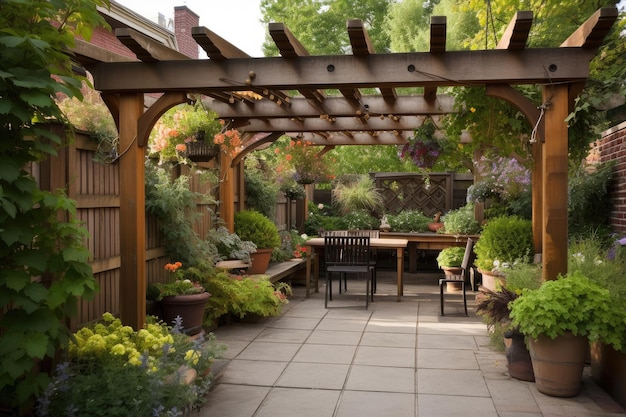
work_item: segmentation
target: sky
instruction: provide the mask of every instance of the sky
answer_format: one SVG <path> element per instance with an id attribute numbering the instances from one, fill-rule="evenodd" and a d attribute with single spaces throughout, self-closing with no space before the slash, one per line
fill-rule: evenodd
<path id="1" fill-rule="evenodd" d="M 186 6 L 200 17 L 200 26 L 206 27 L 248 54 L 253 57 L 263 57 L 262 46 L 267 30 L 267 25 L 261 23 L 260 0 L 114 0 L 118 3 L 130 9 L 155 22 L 158 20 L 158 13 L 165 15 L 167 21 L 173 19 L 174 7 L 179 6 Z"/>

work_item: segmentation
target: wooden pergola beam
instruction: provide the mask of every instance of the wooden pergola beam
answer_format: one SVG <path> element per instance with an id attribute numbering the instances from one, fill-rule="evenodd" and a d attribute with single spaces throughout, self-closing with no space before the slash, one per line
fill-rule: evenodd
<path id="1" fill-rule="evenodd" d="M 227 104 L 210 100 L 204 100 L 205 105 L 218 113 L 220 117 L 237 120 L 242 119 L 301 118 L 318 118 L 320 114 L 320 107 L 313 104 L 307 99 L 300 97 L 291 98 L 291 103 L 289 107 L 280 107 L 266 100 L 255 103 L 253 107 L 240 102 L 236 102 L 232 104 Z M 368 113 L 373 117 L 392 114 L 397 116 L 424 115 L 442 115 L 454 112 L 454 98 L 447 95 L 439 95 L 436 101 L 432 102 L 425 100 L 423 96 L 414 96 L 399 96 L 395 102 L 389 102 L 380 96 L 363 96 L 361 101 L 363 105 L 360 109 L 362 114 Z M 350 117 L 357 116 L 354 105 L 341 97 L 327 97 L 323 104 L 322 113 L 331 114 L 336 117 Z"/>
<path id="2" fill-rule="evenodd" d="M 589 18 L 559 46 L 563 47 L 598 48 L 613 25 L 618 16 L 618 8 L 610 7 L 608 8 L 602 8 L 597 11 Z"/>
<path id="3" fill-rule="evenodd" d="M 328 132 L 328 134 L 322 135 L 318 132 L 299 132 L 286 132 L 285 134 L 294 138 L 300 138 L 304 140 L 312 142 L 317 145 L 335 146 L 342 145 L 398 145 L 406 142 L 406 138 L 400 134 L 400 136 L 388 131 L 380 132 L 351 132 L 351 137 L 341 132 Z M 406 131 L 407 138 L 411 134 Z"/>
<path id="4" fill-rule="evenodd" d="M 242 132 L 274 132 L 297 131 L 304 132 L 327 131 L 355 131 L 357 132 L 362 130 L 389 131 L 395 130 L 412 132 L 414 128 L 420 125 L 420 118 L 417 116 L 404 116 L 397 121 L 385 116 L 384 118 L 376 117 L 369 118 L 366 124 L 362 123 L 360 118 L 353 117 L 333 117 L 331 121 L 318 117 L 301 120 L 291 118 L 271 119 L 252 119 L 244 126 L 239 129 Z"/>
<path id="5" fill-rule="evenodd" d="M 288 60 L 272 58 L 256 58 L 229 60 L 221 63 L 208 60 L 159 61 L 147 66 L 143 63 L 128 62 L 122 63 L 102 63 L 93 66 L 96 89 L 107 92 L 152 92 L 209 90 L 226 91 L 245 91 L 251 86 L 245 83 L 251 71 L 257 74 L 251 85 L 272 90 L 306 90 L 302 86 L 310 86 L 312 91 L 323 89 L 474 85 L 481 84 L 535 84 L 584 81 L 589 76 L 589 67 L 579 62 L 588 62 L 594 55 L 594 50 L 587 48 L 544 48 L 515 51 L 488 50 L 482 51 L 451 51 L 438 55 L 428 53 L 376 54 L 370 56 L 365 67 L 360 58 L 349 55 L 300 57 Z"/>

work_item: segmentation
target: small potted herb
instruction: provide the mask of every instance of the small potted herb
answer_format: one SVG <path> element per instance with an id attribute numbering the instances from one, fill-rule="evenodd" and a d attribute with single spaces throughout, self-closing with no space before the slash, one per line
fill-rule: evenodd
<path id="1" fill-rule="evenodd" d="M 448 212 L 442 217 L 443 225 L 443 232 L 447 234 L 462 235 L 472 235 L 480 232 L 480 223 L 475 219 L 474 206 L 471 202 L 462 207 Z"/>

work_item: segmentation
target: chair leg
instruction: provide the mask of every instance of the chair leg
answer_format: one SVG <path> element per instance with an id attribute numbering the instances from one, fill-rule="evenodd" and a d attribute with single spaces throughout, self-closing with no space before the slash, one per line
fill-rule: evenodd
<path id="1" fill-rule="evenodd" d="M 463 280 L 462 285 L 462 289 L 463 301 L 464 305 L 465 315 L 468 316 L 467 304 L 466 291 L 466 284 Z"/>
<path id="2" fill-rule="evenodd" d="M 366 295 L 365 300 L 366 306 L 365 304 L 366 310 L 367 310 L 369 306 L 370 288 L 370 279 L 369 276 L 366 280 Z"/>
<path id="3" fill-rule="evenodd" d="M 374 302 L 374 295 L 376 287 L 376 274 L 375 269 L 372 269 L 371 275 L 372 285 L 371 298 L 371 302 Z"/>
<path id="4" fill-rule="evenodd" d="M 331 301 L 332 299 L 332 289 L 331 284 L 330 273 L 326 271 L 326 277 L 325 296 L 325 308 L 327 308 L 329 297 L 330 296 Z"/>
<path id="5" fill-rule="evenodd" d="M 443 280 L 439 280 L 440 301 L 440 305 L 441 315 L 442 317 L 444 314 L 444 304 L 443 285 Z"/>

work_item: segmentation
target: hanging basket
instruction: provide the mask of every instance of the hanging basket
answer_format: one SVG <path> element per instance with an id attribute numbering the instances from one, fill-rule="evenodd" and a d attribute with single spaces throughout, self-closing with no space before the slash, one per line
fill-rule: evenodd
<path id="1" fill-rule="evenodd" d="M 212 160 L 218 155 L 220 150 L 219 145 L 211 144 L 207 143 L 203 141 L 198 141 L 196 142 L 190 142 L 186 144 L 187 148 L 185 156 L 192 161 L 197 162 L 207 162 Z"/>

